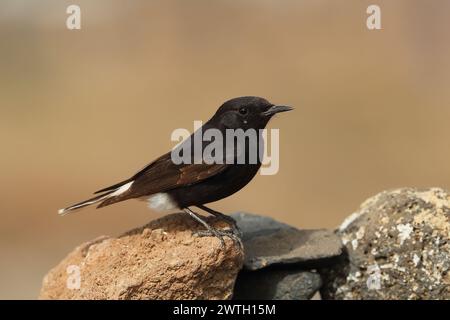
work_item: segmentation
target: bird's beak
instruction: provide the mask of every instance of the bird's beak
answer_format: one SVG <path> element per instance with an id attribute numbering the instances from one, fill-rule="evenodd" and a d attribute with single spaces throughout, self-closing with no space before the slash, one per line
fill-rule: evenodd
<path id="1" fill-rule="evenodd" d="M 293 108 L 288 106 L 279 105 L 275 105 L 271 107 L 266 111 L 261 114 L 265 116 L 271 116 L 277 113 L 289 111 L 294 109 Z"/>

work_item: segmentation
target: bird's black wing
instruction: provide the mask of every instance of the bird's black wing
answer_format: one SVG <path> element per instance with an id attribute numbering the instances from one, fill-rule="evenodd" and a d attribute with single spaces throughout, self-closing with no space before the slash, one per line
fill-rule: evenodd
<path id="1" fill-rule="evenodd" d="M 136 194 L 141 193 L 145 195 L 153 194 L 159 192 L 163 192 L 175 188 L 194 184 L 217 174 L 227 168 L 228 164 L 208 164 L 204 163 L 198 164 L 174 164 L 169 153 L 167 153 L 153 162 L 133 177 L 133 184 L 131 188 Z"/>
<path id="2" fill-rule="evenodd" d="M 191 185 L 200 182 L 226 170 L 229 165 L 225 163 L 221 164 L 208 164 L 204 163 L 198 164 L 174 164 L 172 160 L 170 152 L 153 161 L 131 178 L 123 182 L 111 187 L 103 189 L 104 192 L 119 187 L 127 183 L 133 181 L 131 187 L 125 192 L 113 197 L 107 199 L 98 206 L 101 207 L 129 199 L 142 197 L 160 192 L 164 192 L 176 188 Z"/>

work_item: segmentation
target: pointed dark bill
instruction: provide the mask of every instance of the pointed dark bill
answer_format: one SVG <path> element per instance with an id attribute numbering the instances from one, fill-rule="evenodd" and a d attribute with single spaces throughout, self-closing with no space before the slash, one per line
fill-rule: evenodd
<path id="1" fill-rule="evenodd" d="M 289 106 L 277 105 L 275 105 L 271 107 L 266 111 L 262 113 L 265 116 L 269 116 L 273 115 L 277 113 L 289 111 L 293 110 L 293 108 Z"/>

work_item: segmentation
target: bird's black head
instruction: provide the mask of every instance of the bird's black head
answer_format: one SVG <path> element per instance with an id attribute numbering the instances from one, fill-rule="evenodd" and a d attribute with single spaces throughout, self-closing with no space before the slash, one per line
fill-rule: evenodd
<path id="1" fill-rule="evenodd" d="M 227 129 L 263 129 L 274 114 L 291 110 L 293 108 L 286 106 L 274 105 L 262 97 L 249 96 L 231 99 L 227 101 L 218 109 L 216 113 L 210 121 L 214 122 L 217 125 L 222 126 Z"/>

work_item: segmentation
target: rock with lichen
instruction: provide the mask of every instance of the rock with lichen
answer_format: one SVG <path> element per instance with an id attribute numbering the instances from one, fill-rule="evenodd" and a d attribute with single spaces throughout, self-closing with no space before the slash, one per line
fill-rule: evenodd
<path id="1" fill-rule="evenodd" d="M 230 299 L 237 274 L 243 263 L 243 250 L 228 237 L 224 239 L 226 246 L 222 250 L 219 239 L 212 237 L 196 237 L 193 232 L 203 229 L 200 225 L 184 213 L 179 213 L 166 216 L 118 237 L 102 237 L 78 247 L 45 276 L 39 299 Z M 227 226 L 213 218 L 205 218 L 208 222 L 218 228 L 223 228 Z"/>
<path id="2" fill-rule="evenodd" d="M 365 201 L 359 210 L 346 219 L 337 232 L 341 237 L 346 247 L 346 253 L 336 266 L 321 271 L 325 283 L 321 291 L 322 297 L 329 299 L 450 299 L 450 195 L 446 191 L 436 188 L 424 190 L 406 188 L 381 193 Z"/>

